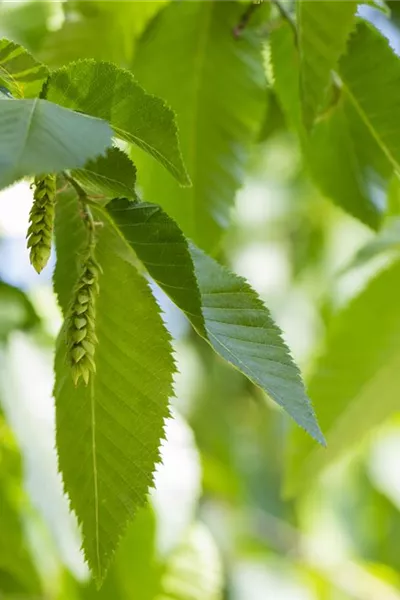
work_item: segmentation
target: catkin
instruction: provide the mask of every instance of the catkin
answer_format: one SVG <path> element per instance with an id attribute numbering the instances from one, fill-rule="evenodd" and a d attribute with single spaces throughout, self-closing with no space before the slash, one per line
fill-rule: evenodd
<path id="1" fill-rule="evenodd" d="M 87 386 L 91 373 L 96 372 L 94 357 L 97 340 L 95 332 L 96 298 L 99 292 L 98 280 L 100 269 L 93 255 L 94 248 L 90 247 L 89 252 L 82 262 L 80 275 L 76 284 L 71 302 L 67 324 L 67 335 L 68 355 L 71 367 L 73 382 L 77 385 L 81 377 Z"/>
<path id="2" fill-rule="evenodd" d="M 30 250 L 30 262 L 37 272 L 40 273 L 46 265 L 50 256 L 54 221 L 56 189 L 56 177 L 52 174 L 43 176 L 35 177 L 34 182 L 34 201 L 30 213 L 30 224 L 27 235 L 27 245 Z"/>

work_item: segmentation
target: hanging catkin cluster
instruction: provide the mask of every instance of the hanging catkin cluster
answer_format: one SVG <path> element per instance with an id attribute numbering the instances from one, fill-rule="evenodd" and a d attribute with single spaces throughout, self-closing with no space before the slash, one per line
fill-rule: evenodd
<path id="1" fill-rule="evenodd" d="M 53 174 L 43 176 L 35 177 L 34 182 L 34 200 L 30 214 L 30 224 L 27 236 L 28 240 L 27 245 L 30 250 L 30 262 L 37 272 L 40 273 L 46 265 L 50 256 L 53 230 L 55 206 L 56 188 L 56 178 Z"/>
<path id="2" fill-rule="evenodd" d="M 90 374 L 95 372 L 94 352 L 97 341 L 95 330 L 95 312 L 96 298 L 99 292 L 98 278 L 100 269 L 94 257 L 94 245 L 91 244 L 88 253 L 81 263 L 81 272 L 72 297 L 67 325 L 67 334 L 68 354 L 72 371 L 72 376 L 76 386 L 81 378 L 88 385 Z"/>

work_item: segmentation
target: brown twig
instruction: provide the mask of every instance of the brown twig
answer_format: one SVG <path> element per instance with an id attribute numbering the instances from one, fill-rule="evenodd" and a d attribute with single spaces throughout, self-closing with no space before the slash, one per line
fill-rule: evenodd
<path id="1" fill-rule="evenodd" d="M 239 38 L 243 32 L 246 28 L 251 18 L 254 13 L 262 4 L 264 0 L 255 0 L 251 2 L 243 13 L 239 22 L 237 26 L 233 29 L 233 34 L 235 38 Z"/>

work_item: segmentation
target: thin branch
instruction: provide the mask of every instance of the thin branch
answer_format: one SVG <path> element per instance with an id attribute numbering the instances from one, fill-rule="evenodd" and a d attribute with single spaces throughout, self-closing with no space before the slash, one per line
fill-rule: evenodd
<path id="1" fill-rule="evenodd" d="M 244 11 L 238 24 L 234 29 L 233 32 L 235 38 L 239 38 L 243 32 L 246 28 L 251 18 L 254 13 L 262 4 L 264 0 L 255 0 L 249 4 L 245 11 Z"/>
<path id="2" fill-rule="evenodd" d="M 292 29 L 294 33 L 296 41 L 297 43 L 297 30 L 296 25 L 291 15 L 287 9 L 285 7 L 282 1 L 278 0 L 270 0 L 273 5 L 275 5 L 281 16 L 288 23 Z"/>
<path id="3" fill-rule="evenodd" d="M 87 194 L 83 188 L 79 184 L 76 180 L 65 172 L 63 172 L 64 177 L 77 193 L 78 197 L 81 207 L 81 215 L 88 229 L 89 239 L 89 246 L 95 245 L 96 239 L 96 227 L 103 225 L 101 222 L 96 222 L 94 219 L 88 203 L 89 198 Z"/>

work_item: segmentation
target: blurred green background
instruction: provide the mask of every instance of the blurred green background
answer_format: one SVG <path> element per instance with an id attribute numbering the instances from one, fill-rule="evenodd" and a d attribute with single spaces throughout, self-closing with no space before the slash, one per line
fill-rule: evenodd
<path id="1" fill-rule="evenodd" d="M 65 600 L 97 598 L 151 600 L 391 600 L 400 599 L 400 421 L 397 414 L 356 440 L 291 499 L 283 493 L 291 427 L 287 417 L 247 380 L 215 356 L 203 342 L 191 333 L 189 325 L 159 290 L 155 290 L 174 338 L 178 370 L 172 402 L 175 418 L 169 422 L 163 456 L 150 506 L 139 514 L 123 542 L 102 591 L 96 592 L 81 557 L 78 530 L 63 493 L 54 446 L 54 409 L 51 395 L 53 345 L 62 319 L 51 289 L 52 264 L 38 277 L 30 267 L 25 241 L 31 198 L 29 183 L 22 182 L 0 194 L 0 399 L 3 413 L 0 417 L 0 598 L 36 598 Z M 232 222 L 219 251 L 219 258 L 250 282 L 270 308 L 306 377 L 336 315 L 394 256 L 381 252 L 371 260 L 356 253 L 373 238 L 372 232 L 322 197 L 307 175 L 295 135 L 289 132 L 273 92 L 267 94 L 265 120 L 258 144 L 253 150 L 245 183 L 231 213 Z M 22 44 L 53 67 L 84 56 L 112 60 L 124 66 L 132 66 L 136 43 L 153 14 L 162 9 L 161 3 L 79 2 L 1 2 L 0 7 L 0 34 Z M 400 48 L 400 7 L 391 2 L 392 19 L 370 8 L 365 13 L 389 36 L 394 48 Z M 389 246 L 396 254 L 399 236 Z"/>

